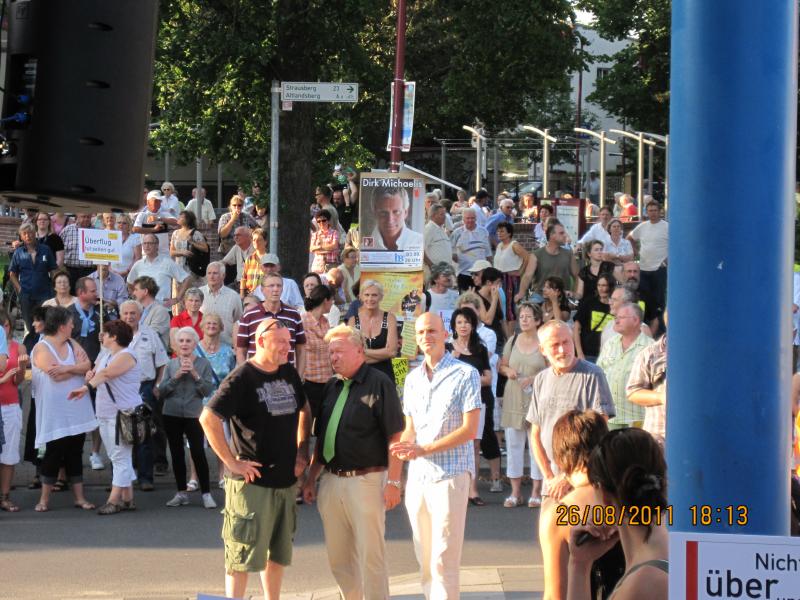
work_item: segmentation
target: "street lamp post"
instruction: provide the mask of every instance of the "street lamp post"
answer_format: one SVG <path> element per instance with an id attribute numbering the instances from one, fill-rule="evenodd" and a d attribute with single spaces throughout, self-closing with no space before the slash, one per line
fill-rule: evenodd
<path id="1" fill-rule="evenodd" d="M 655 142 L 645 139 L 643 131 L 636 134 L 622 130 L 610 129 L 610 132 L 632 139 L 638 142 L 637 172 L 637 192 L 638 212 L 640 219 L 643 214 L 643 191 L 644 153 L 644 145 L 655 146 Z"/>
<path id="2" fill-rule="evenodd" d="M 482 140 L 484 137 L 480 131 L 473 127 L 465 125 L 464 124 L 463 129 L 471 133 L 475 137 L 476 143 L 476 162 L 475 185 L 476 194 L 481 188 L 481 169 L 482 161 L 481 152 Z"/>
<path id="3" fill-rule="evenodd" d="M 605 159 L 605 143 L 617 144 L 615 140 L 605 137 L 605 131 L 600 130 L 600 133 L 578 127 L 573 130 L 578 133 L 589 135 L 598 139 L 600 144 L 599 150 L 600 154 L 599 160 L 600 180 L 600 194 L 599 199 L 600 207 L 605 206 L 605 195 L 606 191 L 605 180 L 606 176 Z"/>
<path id="4" fill-rule="evenodd" d="M 523 125 L 523 129 L 535 133 L 543 138 L 543 174 L 542 179 L 543 183 L 542 194 L 543 199 L 548 197 L 549 171 L 549 141 L 554 143 L 557 141 L 555 137 L 549 135 L 549 129 L 544 129 L 544 130 L 528 125 Z"/>
<path id="5" fill-rule="evenodd" d="M 651 138 L 664 144 L 665 154 L 665 164 L 664 187 L 664 210 L 667 212 L 669 195 L 668 192 L 669 188 L 668 184 L 669 168 L 669 135 L 663 135 L 646 132 L 641 133 L 646 137 Z M 652 171 L 652 150 L 653 146 L 650 146 L 651 157 L 650 176 L 651 183 L 653 178 Z"/>

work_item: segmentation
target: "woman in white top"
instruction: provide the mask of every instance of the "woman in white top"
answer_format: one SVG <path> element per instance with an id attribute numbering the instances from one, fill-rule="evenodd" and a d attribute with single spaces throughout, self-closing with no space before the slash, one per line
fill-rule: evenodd
<path id="1" fill-rule="evenodd" d="M 86 384 L 72 391 L 69 395 L 70 399 L 83 396 L 92 389 L 96 389 L 96 415 L 101 437 L 113 466 L 113 475 L 111 492 L 106 502 L 97 512 L 101 515 L 117 514 L 123 510 L 135 510 L 132 482 L 135 478 L 132 461 L 132 446 L 117 440 L 116 423 L 118 411 L 130 411 L 143 403 L 139 391 L 141 377 L 135 354 L 128 347 L 133 338 L 132 327 L 121 320 L 105 322 L 101 336 L 103 349 L 98 357 L 95 370 L 86 374 Z"/>
<path id="2" fill-rule="evenodd" d="M 607 228 L 610 238 L 605 244 L 603 250 L 602 260 L 612 262 L 616 265 L 620 266 L 633 259 L 634 254 L 631 242 L 623 237 L 623 225 L 619 219 L 615 218 L 608 222 Z"/>
<path id="3" fill-rule="evenodd" d="M 194 250 L 208 253 L 209 247 L 204 237 L 197 229 L 197 220 L 194 213 L 187 211 L 181 211 L 177 219 L 179 227 L 172 234 L 170 244 L 170 255 L 176 263 L 184 269 L 193 279 L 190 287 L 199 287 L 205 284 L 205 277 L 194 275 L 186 263 L 186 259 L 192 255 Z"/>
<path id="4" fill-rule="evenodd" d="M 359 281 L 361 272 L 358 262 L 358 250 L 351 247 L 346 247 L 342 252 L 341 256 L 342 260 L 339 270 L 343 278 L 342 287 L 346 304 L 341 311 L 346 313 L 350 303 L 358 298 L 353 292 L 352 288 L 355 283 Z"/>
<path id="5" fill-rule="evenodd" d="M 67 308 L 55 307 L 47 310 L 45 318 L 44 339 L 35 346 L 32 353 L 32 396 L 36 398 L 36 432 L 35 447 L 46 446 L 40 469 L 42 486 L 40 499 L 35 508 L 37 512 L 48 512 L 50 496 L 57 478 L 59 467 L 64 464 L 67 477 L 71 482 L 76 507 L 86 510 L 92 510 L 96 507 L 86 499 L 83 492 L 82 475 L 82 458 L 85 434 L 96 429 L 97 425 L 89 393 L 68 400 L 69 393 L 83 384 L 83 377 L 92 365 L 80 345 L 71 341 L 73 322 L 71 313 Z"/>
<path id="6" fill-rule="evenodd" d="M 131 233 L 132 222 L 127 213 L 121 213 L 116 215 L 116 226 L 122 235 L 122 245 L 121 262 L 111 264 L 111 270 L 125 279 L 133 264 L 141 258 L 141 244 L 140 235 Z"/>
<path id="7" fill-rule="evenodd" d="M 527 250 L 520 244 L 512 239 L 514 231 L 513 224 L 502 222 L 498 224 L 496 234 L 499 242 L 495 250 L 494 267 L 502 272 L 502 286 L 505 293 L 506 304 L 504 312 L 506 337 L 512 336 L 516 328 L 517 313 L 516 306 L 525 296 L 533 274 L 530 268 L 534 265 Z"/>
<path id="8" fill-rule="evenodd" d="M 41 306 L 48 307 L 54 307 L 59 306 L 67 308 L 73 304 L 77 298 L 70 293 L 70 283 L 69 274 L 64 270 L 56 270 L 52 277 L 55 296 L 43 302 Z"/>

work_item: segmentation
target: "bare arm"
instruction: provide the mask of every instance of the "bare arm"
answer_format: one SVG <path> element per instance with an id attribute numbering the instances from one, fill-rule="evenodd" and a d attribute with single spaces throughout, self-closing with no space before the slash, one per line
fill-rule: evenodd
<path id="1" fill-rule="evenodd" d="M 570 267 L 570 271 L 572 276 L 572 289 L 575 290 L 580 280 L 579 276 L 578 278 L 579 271 L 577 259 L 573 252 L 571 255 Z"/>
<path id="2" fill-rule="evenodd" d="M 21 293 L 21 285 L 20 285 L 18 277 L 16 273 L 12 271 L 9 271 L 9 277 L 14 288 L 18 294 Z"/>
<path id="3" fill-rule="evenodd" d="M 298 373 L 304 373 L 306 366 L 306 357 L 305 344 L 297 344 L 295 348 L 296 370 L 297 368 Z"/>
<path id="4" fill-rule="evenodd" d="M 573 339 L 576 353 L 577 357 L 581 359 L 585 359 L 584 352 L 582 346 L 580 332 L 581 334 L 581 326 L 580 322 L 576 320 L 573 324 Z"/>
<path id="5" fill-rule="evenodd" d="M 442 452 L 470 442 L 476 438 L 480 417 L 480 409 L 475 409 L 463 414 L 462 424 L 452 432 L 424 446 L 419 445 L 409 440 L 409 436 L 415 436 L 413 424 L 409 427 L 408 423 L 412 417 L 406 417 L 407 426 L 402 436 L 402 441 L 392 445 L 392 453 L 401 460 L 410 460 Z"/>
<path id="6" fill-rule="evenodd" d="M 629 393 L 628 398 L 629 401 L 640 406 L 647 407 L 657 406 L 665 404 L 666 399 L 664 391 L 658 391 L 647 389 L 639 389 Z"/>
<path id="7" fill-rule="evenodd" d="M 235 223 L 238 219 L 232 216 L 224 225 L 220 225 L 218 229 L 219 237 L 221 238 L 225 238 L 229 236 L 234 228 Z"/>
<path id="8" fill-rule="evenodd" d="M 59 267 L 63 265 L 64 263 L 64 257 L 65 251 L 63 250 L 59 250 L 55 252 L 56 256 L 56 262 Z"/>

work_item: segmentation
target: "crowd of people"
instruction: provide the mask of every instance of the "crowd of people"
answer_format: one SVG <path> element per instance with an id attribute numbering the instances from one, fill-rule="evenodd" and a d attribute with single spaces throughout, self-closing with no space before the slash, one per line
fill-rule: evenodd
<path id="1" fill-rule="evenodd" d="M 346 171 L 338 185 L 318 187 L 310 211 L 309 273 L 296 281 L 281 274 L 280 257 L 268 252 L 267 216 L 256 185 L 250 197 L 237 192 L 219 220 L 201 188 L 184 209 L 169 181 L 147 194 L 138 214 L 75 215 L 74 222 L 59 215 L 31 214 L 21 226 L 9 269 L 25 325 L 25 342 L 14 342 L 11 317 L 0 314 L 0 415 L 0 510 L 19 511 L 9 492 L 15 466 L 23 458 L 36 464 L 37 512 L 55 508 L 53 492 L 71 488 L 76 506 L 105 516 L 136 509 L 133 491 L 152 492 L 156 477 L 172 472 L 176 492 L 167 507 L 185 507 L 198 490 L 203 507 L 216 508 L 212 487 L 225 488 L 224 532 L 227 596 L 242 597 L 249 572 L 261 572 L 266 595 L 278 597 L 283 568 L 290 563 L 297 501 L 318 502 L 331 569 L 345 598 L 388 598 L 384 537 L 385 513 L 405 499 L 426 598 L 455 598 L 467 511 L 485 506 L 478 477 L 482 459 L 487 465 L 489 493 L 505 493 L 502 507 L 538 509 L 547 598 L 586 598 L 592 588 L 665 592 L 666 541 L 663 527 L 557 527 L 557 507 L 566 504 L 665 505 L 666 276 L 668 227 L 657 201 L 647 200 L 647 218 L 633 227 L 607 206 L 596 209 L 596 221 L 580 239 L 571 240 L 549 203 L 502 194 L 493 212 L 485 190 L 468 199 L 462 191 L 452 203 L 436 191 L 425 195 L 424 280 L 413 324 L 418 352 L 403 380 L 393 366 L 400 354 L 402 318 L 382 308 L 383 285 L 359 267 L 358 188 L 355 173 Z M 124 243 L 120 263 L 98 266 L 79 259 L 77 228 L 119 229 Z M 127 446 L 116 433 L 117 416 L 144 403 L 152 411 L 156 433 L 145 442 Z M 111 463 L 110 493 L 98 509 L 83 493 L 83 457 L 87 434 L 92 438 L 91 468 L 101 470 Z M 30 365 L 32 409 L 24 426 L 18 390 Z M 532 244 L 515 239 L 515 226 L 534 221 Z M 213 250 L 198 224 L 216 225 L 220 245 Z M 215 478 L 205 452 L 206 442 L 219 459 Z M 608 553 L 604 580 L 589 576 Z"/>

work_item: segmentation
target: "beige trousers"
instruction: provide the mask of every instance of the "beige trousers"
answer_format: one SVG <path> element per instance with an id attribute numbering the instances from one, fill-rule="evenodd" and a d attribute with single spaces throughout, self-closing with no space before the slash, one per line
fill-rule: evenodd
<path id="1" fill-rule="evenodd" d="M 389 600 L 388 572 L 385 559 L 385 509 L 383 492 L 386 479 L 386 471 L 371 473 L 362 476 L 344 478 L 323 471 L 320 484 L 317 502 L 323 525 L 327 553 L 331 570 L 344 600 Z"/>
<path id="2" fill-rule="evenodd" d="M 471 474 L 465 471 L 454 478 L 432 483 L 419 483 L 410 480 L 406 488 L 405 503 L 412 529 L 416 556 L 420 564 L 423 592 L 427 600 L 453 600 L 459 598 L 459 574 L 464 536 L 466 515 Z"/>

